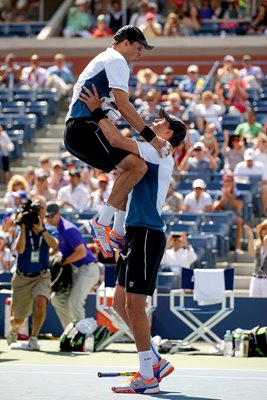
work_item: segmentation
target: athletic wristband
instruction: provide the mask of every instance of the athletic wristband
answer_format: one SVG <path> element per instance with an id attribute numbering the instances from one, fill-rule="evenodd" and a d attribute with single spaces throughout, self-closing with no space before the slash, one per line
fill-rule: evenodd
<path id="1" fill-rule="evenodd" d="M 42 234 L 47 231 L 45 228 L 43 230 L 38 233 Z"/>
<path id="2" fill-rule="evenodd" d="M 149 142 L 156 136 L 152 129 L 147 126 L 146 125 L 144 129 L 143 127 L 143 129 L 140 133 L 141 136 L 148 142 Z"/>
<path id="3" fill-rule="evenodd" d="M 99 121 L 105 118 L 107 118 L 106 114 L 104 112 L 101 108 L 98 108 L 92 111 L 92 119 L 95 123 L 99 123 Z"/>

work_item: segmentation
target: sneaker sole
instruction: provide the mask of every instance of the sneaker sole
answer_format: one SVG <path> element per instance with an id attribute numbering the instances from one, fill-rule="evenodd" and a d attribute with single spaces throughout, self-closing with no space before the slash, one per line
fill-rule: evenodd
<path id="1" fill-rule="evenodd" d="M 167 377 L 169 375 L 174 371 L 174 367 L 172 366 L 170 366 L 166 372 L 160 377 L 158 379 L 159 384 L 162 380 L 163 379 Z"/>
<path id="2" fill-rule="evenodd" d="M 96 240 L 96 235 L 94 229 L 94 228 L 88 220 L 88 223 L 85 223 L 84 226 L 89 235 L 91 236 L 94 241 L 94 243 L 98 246 L 101 251 L 103 255 L 110 258 L 114 256 L 106 252 L 102 246 L 99 240 L 97 238 Z"/>
<path id="3" fill-rule="evenodd" d="M 120 393 L 135 394 L 156 394 L 160 392 L 160 389 L 156 389 L 152 388 L 144 389 L 144 391 L 136 391 L 132 389 L 125 389 L 119 390 L 121 389 L 112 388 L 111 390 L 116 393 Z"/>

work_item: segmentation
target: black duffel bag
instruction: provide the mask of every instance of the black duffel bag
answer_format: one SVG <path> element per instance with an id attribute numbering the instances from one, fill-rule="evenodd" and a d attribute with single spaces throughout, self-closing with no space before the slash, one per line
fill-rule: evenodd
<path id="1" fill-rule="evenodd" d="M 51 279 L 51 288 L 53 292 L 67 291 L 71 289 L 72 285 L 72 268 L 71 264 L 62 265 L 63 257 L 61 256 L 57 256 L 50 261 Z"/>

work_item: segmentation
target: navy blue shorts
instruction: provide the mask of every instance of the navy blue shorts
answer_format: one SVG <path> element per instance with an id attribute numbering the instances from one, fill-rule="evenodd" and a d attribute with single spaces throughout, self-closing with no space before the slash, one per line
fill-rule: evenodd
<path id="1" fill-rule="evenodd" d="M 131 293 L 142 294 L 152 296 L 156 287 L 157 275 L 160 263 L 163 256 L 166 243 L 166 238 L 164 232 L 144 227 L 127 227 L 126 232 L 126 237 L 125 248 L 120 254 L 117 264 L 116 273 L 116 283 L 125 288 L 126 292 Z"/>
<path id="2" fill-rule="evenodd" d="M 114 169 L 122 160 L 130 154 L 129 152 L 116 148 L 112 147 L 97 124 L 88 118 L 78 118 L 76 119 L 69 119 L 67 122 L 64 134 L 64 143 L 68 151 L 73 155 L 82 161 L 91 166 L 107 172 L 107 173 Z"/>

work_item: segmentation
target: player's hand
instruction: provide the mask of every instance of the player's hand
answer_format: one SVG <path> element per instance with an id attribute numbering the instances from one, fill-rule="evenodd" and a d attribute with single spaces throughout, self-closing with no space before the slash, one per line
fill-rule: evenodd
<path id="1" fill-rule="evenodd" d="M 103 102 L 99 97 L 97 90 L 94 84 L 92 86 L 93 93 L 87 87 L 83 86 L 83 89 L 86 93 L 81 92 L 79 96 L 79 100 L 86 104 L 90 111 L 92 111 L 98 108 L 101 108 L 102 102 Z"/>
<path id="2" fill-rule="evenodd" d="M 164 157 L 170 154 L 172 151 L 173 150 L 171 144 L 167 141 L 157 136 L 155 136 L 150 142 L 150 143 L 158 152 L 160 156 L 160 157 Z"/>

